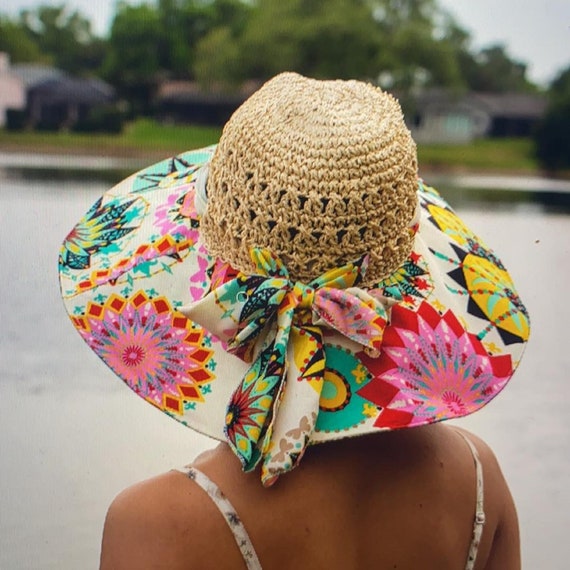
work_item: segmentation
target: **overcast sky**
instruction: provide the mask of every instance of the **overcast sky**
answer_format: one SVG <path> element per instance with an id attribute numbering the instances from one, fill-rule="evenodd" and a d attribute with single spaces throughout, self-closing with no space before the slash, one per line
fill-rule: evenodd
<path id="1" fill-rule="evenodd" d="M 532 80 L 544 84 L 551 80 L 559 70 L 570 65 L 570 0 L 439 0 L 440 4 L 454 14 L 459 23 L 471 33 L 476 48 L 499 42 L 504 43 L 507 47 L 509 55 L 528 64 L 528 75 Z M 115 0 L 1 0 L 0 13 L 15 15 L 23 8 L 32 8 L 41 4 L 49 4 L 58 5 L 64 3 L 81 11 L 91 22 L 96 32 L 101 35 L 106 34 L 114 10 Z M 137 4 L 139 0 L 128 0 Z"/>

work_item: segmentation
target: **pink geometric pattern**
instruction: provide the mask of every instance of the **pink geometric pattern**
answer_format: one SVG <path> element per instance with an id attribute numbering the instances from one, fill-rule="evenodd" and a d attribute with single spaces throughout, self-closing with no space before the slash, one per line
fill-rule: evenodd
<path id="1" fill-rule="evenodd" d="M 511 357 L 507 355 L 493 356 L 488 354 L 481 342 L 476 336 L 466 331 L 455 315 L 449 310 L 442 315 L 424 301 L 416 312 L 400 306 L 393 306 L 390 325 L 385 329 L 381 357 L 374 359 L 362 352 L 358 355 L 373 376 L 372 380 L 357 393 L 382 408 L 374 426 L 393 428 L 407 426 L 415 426 L 469 414 L 483 406 L 501 390 L 513 372 Z"/>
<path id="2" fill-rule="evenodd" d="M 212 381 L 213 373 L 207 368 L 213 352 L 202 345 L 204 333 L 202 329 L 197 328 L 183 315 L 173 310 L 165 298 L 150 299 L 140 290 L 128 299 L 115 295 L 108 298 L 104 304 L 90 303 L 86 315 L 72 318 L 82 337 L 106 364 L 139 395 L 157 407 L 165 411 L 178 414 L 182 413 L 185 401 L 203 401 L 200 385 Z"/>

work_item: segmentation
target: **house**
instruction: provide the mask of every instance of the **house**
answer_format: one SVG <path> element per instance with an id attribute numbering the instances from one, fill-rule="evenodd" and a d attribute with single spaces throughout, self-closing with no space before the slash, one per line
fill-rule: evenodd
<path id="1" fill-rule="evenodd" d="M 6 124 L 7 112 L 11 110 L 21 110 L 25 108 L 26 98 L 25 88 L 22 79 L 14 74 L 10 67 L 10 62 L 8 54 L 0 51 L 0 128 L 4 128 Z"/>
<path id="2" fill-rule="evenodd" d="M 420 143 L 467 143 L 476 138 L 489 137 L 522 137 L 531 136 L 536 125 L 546 110 L 547 102 L 545 97 L 537 94 L 515 93 L 476 93 L 456 94 L 440 89 L 431 89 L 419 94 L 413 101 L 413 110 L 407 118 L 414 139 Z"/>
<path id="3" fill-rule="evenodd" d="M 488 113 L 491 122 L 485 134 L 491 137 L 525 137 L 532 136 L 535 126 L 545 113 L 547 106 L 547 98 L 543 95 L 524 93 L 505 93 L 501 94 L 479 93 L 472 93 L 470 97 L 474 105 L 478 105 Z"/>
<path id="4" fill-rule="evenodd" d="M 100 80 L 90 79 L 80 79 L 67 76 L 58 78 L 53 78 L 31 87 L 28 91 L 28 124 L 33 127 L 40 126 L 44 128 L 63 129 L 72 128 L 82 121 L 87 119 L 91 110 L 97 107 L 103 107 L 115 101 L 114 89 Z"/>
<path id="5" fill-rule="evenodd" d="M 237 91 L 228 91 L 215 86 L 207 90 L 201 87 L 198 83 L 190 81 L 166 81 L 159 86 L 154 101 L 158 120 L 165 123 L 190 124 L 199 124 L 217 126 L 221 126 L 225 124 L 236 109 L 261 85 L 257 82 L 247 82 Z"/>
<path id="6" fill-rule="evenodd" d="M 26 96 L 26 105 L 21 117 L 21 126 L 53 130 L 73 128 L 88 118 L 92 110 L 98 108 L 103 108 L 115 102 L 116 98 L 114 89 L 109 85 L 101 80 L 92 78 L 78 78 L 70 76 L 60 70 L 51 67 L 34 64 L 19 64 L 13 66 L 12 71 L 23 83 Z"/>

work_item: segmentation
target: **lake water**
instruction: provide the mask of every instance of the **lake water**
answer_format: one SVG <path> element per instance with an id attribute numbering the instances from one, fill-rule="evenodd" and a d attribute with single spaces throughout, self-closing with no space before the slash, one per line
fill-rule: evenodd
<path id="1" fill-rule="evenodd" d="M 96 173 L 68 177 L 54 172 L 0 169 L 0 495 L 0 570 L 97 568 L 102 526 L 107 506 L 118 491 L 136 481 L 185 463 L 212 444 L 134 397 L 86 347 L 67 319 L 58 292 L 57 259 L 59 244 L 75 222 L 110 183 L 97 179 Z M 567 570 L 567 533 L 570 527 L 570 433 L 569 396 L 570 344 L 568 340 L 570 265 L 570 211 L 564 198 L 555 207 L 531 199 L 528 195 L 462 191 L 448 196 L 473 229 L 494 247 L 508 268 L 532 317 L 532 335 L 525 357 L 509 388 L 493 403 L 460 423 L 485 438 L 498 455 L 518 506 L 522 539 L 524 569 Z"/>

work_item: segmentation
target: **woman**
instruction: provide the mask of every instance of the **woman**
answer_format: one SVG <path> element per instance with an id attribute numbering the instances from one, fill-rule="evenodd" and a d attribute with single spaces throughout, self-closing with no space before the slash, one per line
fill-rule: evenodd
<path id="1" fill-rule="evenodd" d="M 520 568 L 518 530 L 514 504 L 492 451 L 474 435 L 438 423 L 480 410 L 505 386 L 519 361 L 528 336 L 528 316 L 501 261 L 467 228 L 435 190 L 418 181 L 415 147 L 395 99 L 372 86 L 354 81 L 316 81 L 289 73 L 275 77 L 241 106 L 226 125 L 218 147 L 185 154 L 136 174 L 101 198 L 66 239 L 60 261 L 63 296 L 75 327 L 99 356 L 140 396 L 186 425 L 224 442 L 189 466 L 132 487 L 117 497 L 106 516 L 101 568 L 448 568 Z"/>

